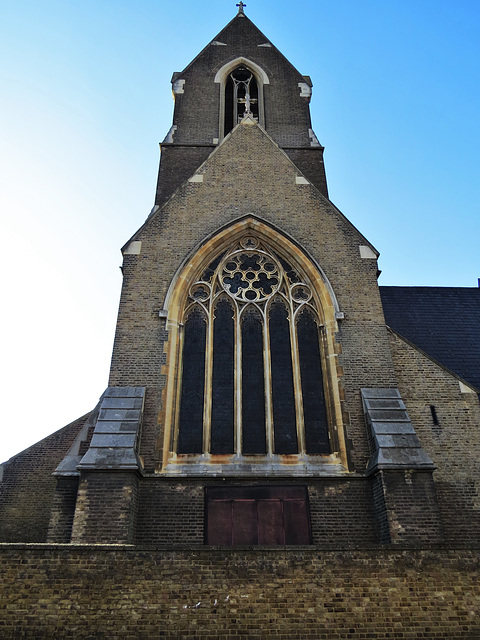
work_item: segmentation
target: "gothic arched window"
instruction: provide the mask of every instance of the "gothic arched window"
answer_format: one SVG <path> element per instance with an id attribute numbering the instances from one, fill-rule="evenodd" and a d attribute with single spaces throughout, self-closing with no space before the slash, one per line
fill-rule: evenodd
<path id="1" fill-rule="evenodd" d="M 259 117 L 259 106 L 258 85 L 254 74 L 247 67 L 241 66 L 231 72 L 228 77 L 225 84 L 224 136 L 226 135 L 237 125 L 246 114 L 250 114 L 257 122 Z"/>
<path id="2" fill-rule="evenodd" d="M 253 61 L 243 57 L 239 57 L 224 64 L 215 74 L 214 82 L 219 84 L 220 107 L 219 112 L 219 140 L 223 139 L 241 120 L 247 111 L 262 127 L 266 127 L 264 107 L 264 87 L 270 83 L 269 78 L 265 70 Z"/>
<path id="3" fill-rule="evenodd" d="M 253 235 L 246 235 L 209 264 L 190 287 L 182 318 L 183 332 L 181 343 L 178 407 L 173 447 L 177 455 L 225 456 L 242 457 L 246 456 L 327 455 L 331 453 L 325 386 L 324 330 L 311 285 L 304 276 L 276 251 Z"/>

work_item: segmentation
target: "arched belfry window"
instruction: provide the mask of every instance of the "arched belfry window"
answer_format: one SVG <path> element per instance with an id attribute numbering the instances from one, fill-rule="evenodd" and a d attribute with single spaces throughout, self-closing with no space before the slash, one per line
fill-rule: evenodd
<path id="1" fill-rule="evenodd" d="M 219 84 L 220 107 L 219 112 L 219 140 L 229 133 L 241 120 L 247 111 L 262 127 L 266 128 L 266 122 L 264 106 L 264 87 L 270 83 L 269 78 L 265 70 L 253 61 L 243 57 L 239 57 L 225 63 L 215 74 L 214 82 Z"/>
<path id="2" fill-rule="evenodd" d="M 182 326 L 180 343 L 176 417 L 172 443 L 173 453 L 182 459 L 221 456 L 221 461 L 258 456 L 268 457 L 329 455 L 333 450 L 325 346 L 325 328 L 312 284 L 287 257 L 253 234 L 246 234 L 210 262 L 189 286 L 187 300 L 179 317 Z"/>
<path id="3" fill-rule="evenodd" d="M 243 66 L 239 66 L 229 74 L 225 86 L 225 104 L 224 135 L 228 134 L 241 120 L 247 114 L 251 115 L 258 123 L 259 115 L 259 102 L 257 81 L 254 74 L 247 68 Z"/>

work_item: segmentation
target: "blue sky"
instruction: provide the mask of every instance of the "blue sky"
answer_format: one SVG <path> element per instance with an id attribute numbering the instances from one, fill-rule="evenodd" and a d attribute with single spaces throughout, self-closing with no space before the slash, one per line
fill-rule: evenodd
<path id="1" fill-rule="evenodd" d="M 3 264 L 3 311 L 1 315 L 2 422 L 0 430 L 0 462 L 92 409 L 106 386 L 121 282 L 121 247 L 144 221 L 153 204 L 159 156 L 158 145 L 169 129 L 172 115 L 171 74 L 184 68 L 236 13 L 235 1 L 217 0 L 205 2 L 149 0 L 75 0 L 0 0 L 0 216 Z M 244 11 L 295 66 L 313 79 L 312 118 L 315 133 L 324 147 L 330 198 L 380 251 L 381 285 L 477 286 L 479 276 L 480 189 L 478 150 L 480 146 L 480 5 L 477 0 L 354 0 L 318 1 L 250 0 Z"/>

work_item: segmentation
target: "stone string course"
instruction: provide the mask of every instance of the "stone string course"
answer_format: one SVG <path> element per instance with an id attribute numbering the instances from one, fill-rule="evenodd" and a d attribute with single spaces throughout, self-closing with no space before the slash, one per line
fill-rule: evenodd
<path id="1" fill-rule="evenodd" d="M 179 548 L 149 549 L 124 546 L 25 545 L 2 544 L 0 548 L 0 637 L 4 640 L 24 638 L 141 640 L 278 638 L 282 640 L 393 639 L 479 639 L 480 635 L 480 584 L 478 578 L 480 550 L 395 549 L 373 550 L 321 550 L 317 548 L 197 549 Z"/>

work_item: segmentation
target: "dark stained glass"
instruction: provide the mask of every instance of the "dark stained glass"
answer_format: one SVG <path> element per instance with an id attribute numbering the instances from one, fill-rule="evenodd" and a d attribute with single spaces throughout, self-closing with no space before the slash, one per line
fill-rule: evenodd
<path id="1" fill-rule="evenodd" d="M 245 281 L 242 273 L 236 272 L 233 277 L 224 277 L 223 281 L 225 285 L 229 285 L 229 291 L 234 294 L 238 293 L 239 288 L 248 288 L 249 285 L 247 281 Z"/>
<path id="2" fill-rule="evenodd" d="M 210 282 L 221 260 L 225 254 L 225 252 L 221 253 L 215 260 L 210 263 L 203 273 L 200 279 L 205 282 Z"/>
<path id="3" fill-rule="evenodd" d="M 233 81 L 230 76 L 227 80 L 225 90 L 225 108 L 224 131 L 224 135 L 226 135 L 233 129 L 234 125 L 234 86 Z"/>
<path id="4" fill-rule="evenodd" d="M 265 413 L 263 343 L 263 327 L 258 313 L 248 312 L 243 319 L 241 331 L 242 340 L 242 454 L 266 454 L 266 436 Z"/>
<path id="5" fill-rule="evenodd" d="M 243 271 L 259 271 L 261 268 L 259 262 L 260 260 L 260 256 L 256 254 L 249 255 L 244 253 L 241 257 L 240 268 Z"/>
<path id="6" fill-rule="evenodd" d="M 331 452 L 328 435 L 327 420 L 324 392 L 320 350 L 318 328 L 313 316 L 308 312 L 303 312 L 297 324 L 298 347 L 299 353 L 303 402 L 306 448 L 307 454 L 327 454 Z"/>
<path id="7" fill-rule="evenodd" d="M 204 400 L 205 366 L 206 322 L 201 310 L 195 309 L 189 316 L 185 324 L 184 335 L 182 387 L 180 405 L 178 444 L 177 450 L 181 454 L 187 454 L 202 453 L 203 445 L 203 414 Z"/>
<path id="8" fill-rule="evenodd" d="M 269 325 L 272 380 L 272 392 L 275 454 L 294 454 L 298 452 L 296 425 L 296 417 L 293 380 L 292 358 L 288 314 L 285 305 L 281 302 L 275 302 L 270 309 Z"/>
<path id="9" fill-rule="evenodd" d="M 292 269 L 291 265 L 284 260 L 284 259 L 277 255 L 276 256 L 278 260 L 279 260 L 282 265 L 291 284 L 297 283 L 301 281 L 297 273 Z"/>
<path id="10" fill-rule="evenodd" d="M 213 359 L 212 392 L 211 437 L 211 454 L 229 454 L 234 452 L 234 330 L 233 309 L 229 300 L 220 300 L 215 309 L 215 315 L 213 329 Z"/>
<path id="11" fill-rule="evenodd" d="M 270 295 L 273 289 L 278 283 L 278 279 L 275 277 L 270 277 L 264 273 L 261 273 L 253 284 L 252 286 L 256 289 L 262 289 L 265 296 Z"/>

